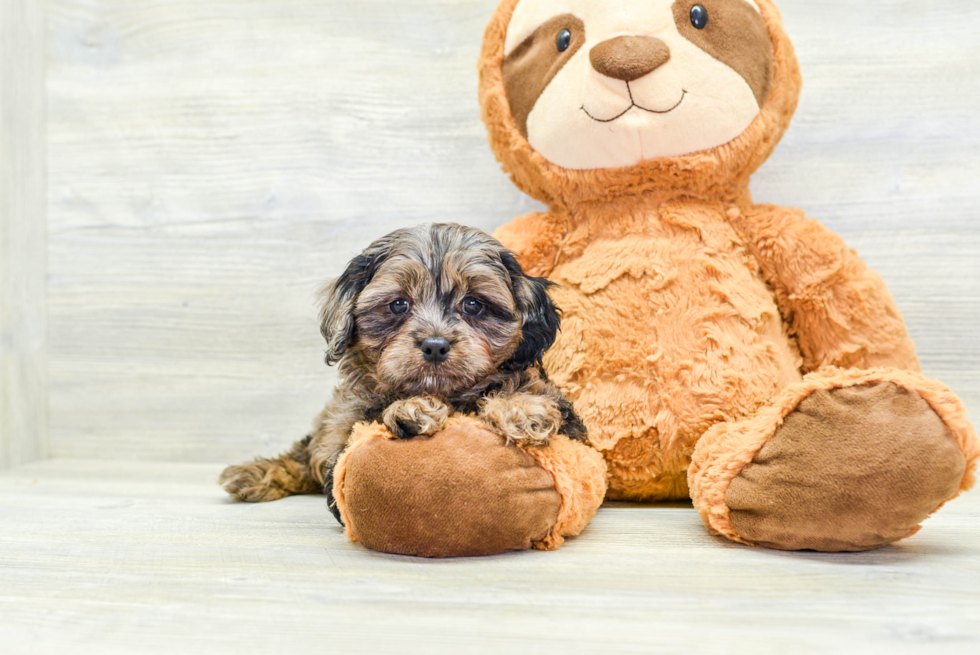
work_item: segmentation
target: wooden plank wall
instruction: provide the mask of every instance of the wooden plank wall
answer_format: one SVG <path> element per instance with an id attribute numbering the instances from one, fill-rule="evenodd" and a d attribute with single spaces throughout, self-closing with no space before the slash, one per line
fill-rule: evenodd
<path id="1" fill-rule="evenodd" d="M 495 0 L 213 0 L 48 0 L 51 445 L 53 455 L 223 462 L 276 451 L 303 434 L 334 380 L 322 361 L 312 296 L 317 285 L 372 239 L 398 226 L 431 220 L 463 222 L 490 229 L 534 207 L 500 172 L 485 142 L 477 104 L 475 60 Z M 980 317 L 980 116 L 980 5 L 973 0 L 936 0 L 928 3 L 785 0 L 780 4 L 801 58 L 806 84 L 797 120 L 776 154 L 754 179 L 755 199 L 802 207 L 842 234 L 889 282 L 918 342 L 927 373 L 945 379 L 975 410 L 980 407 L 980 349 L 973 333 Z"/>
<path id="2" fill-rule="evenodd" d="M 46 302 L 45 297 L 46 277 L 45 110 L 45 37 L 43 4 L 34 0 L 0 0 L 0 469 L 44 457 L 47 446 Z"/>

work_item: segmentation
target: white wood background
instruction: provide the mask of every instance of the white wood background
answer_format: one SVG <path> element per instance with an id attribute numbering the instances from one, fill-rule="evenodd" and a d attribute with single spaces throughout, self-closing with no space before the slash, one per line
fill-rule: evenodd
<path id="1" fill-rule="evenodd" d="M 535 206 L 509 183 L 488 151 L 477 105 L 475 61 L 495 0 L 48 0 L 49 315 L 51 452 L 54 456 L 226 462 L 277 451 L 304 433 L 334 380 L 322 363 L 312 291 L 369 241 L 403 224 L 454 220 L 490 229 Z M 889 282 L 919 347 L 927 374 L 946 380 L 976 411 L 980 406 L 980 346 L 976 337 L 980 289 L 980 5 L 975 0 L 783 1 L 780 6 L 802 62 L 806 87 L 795 123 L 774 157 L 754 178 L 755 199 L 802 207 L 843 235 Z"/>
<path id="2" fill-rule="evenodd" d="M 45 24 L 42 4 L 34 0 L 0 0 L 0 470 L 45 456 L 47 451 L 47 402 L 46 302 L 45 139 Z"/>
<path id="3" fill-rule="evenodd" d="M 370 240 L 401 224 L 453 219 L 490 229 L 535 206 L 513 188 L 492 160 L 477 113 L 475 59 L 494 0 L 46 0 L 46 37 L 40 32 L 42 0 L 0 0 L 0 315 L 3 393 L 0 408 L 0 467 L 43 455 L 48 417 L 51 459 L 0 472 L 0 652 L 7 653 L 481 652 L 752 653 L 976 653 L 980 642 L 980 495 L 973 493 L 948 505 L 912 539 L 874 553 L 834 555 L 753 550 L 708 535 L 691 506 L 605 506 L 583 535 L 556 552 L 434 562 L 382 555 L 349 543 L 315 496 L 258 505 L 232 503 L 213 482 L 222 464 L 279 449 L 304 432 L 334 380 L 322 364 L 312 291 Z M 797 121 L 773 159 L 754 179 L 756 199 L 803 207 L 843 234 L 888 279 L 916 338 L 928 373 L 945 380 L 980 410 L 980 349 L 974 336 L 980 309 L 980 4 L 973 0 L 783 1 L 781 6 L 802 61 L 806 85 Z M 43 140 L 48 139 L 48 277 L 45 281 Z M 43 128 L 42 47 L 47 42 L 47 134 Z M 112 459 L 177 460 L 185 463 L 116 462 Z M 50 359 L 50 414 L 44 361 Z"/>

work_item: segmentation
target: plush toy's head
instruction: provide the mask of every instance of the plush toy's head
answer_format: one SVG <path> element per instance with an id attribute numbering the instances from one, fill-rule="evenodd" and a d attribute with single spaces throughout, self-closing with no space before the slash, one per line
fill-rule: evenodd
<path id="1" fill-rule="evenodd" d="M 384 391 L 406 396 L 428 393 L 451 396 L 468 389 L 498 369 L 523 369 L 541 362 L 544 353 L 555 341 L 561 317 L 547 294 L 549 281 L 524 274 L 513 253 L 483 231 L 454 224 L 431 224 L 398 230 L 376 241 L 350 262 L 343 274 L 324 289 L 320 329 L 328 344 L 327 363 L 340 362 L 343 374 L 372 375 Z"/>
<path id="2" fill-rule="evenodd" d="M 788 125 L 798 97 L 799 79 L 796 60 L 771 0 L 503 0 L 486 32 L 481 67 L 481 102 L 495 152 L 521 188 L 552 205 L 651 189 L 702 193 L 713 188 L 736 189 L 765 160 Z"/>

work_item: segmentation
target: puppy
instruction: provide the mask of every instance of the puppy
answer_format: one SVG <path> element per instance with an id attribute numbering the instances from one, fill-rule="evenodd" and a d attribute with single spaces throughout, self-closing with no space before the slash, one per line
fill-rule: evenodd
<path id="1" fill-rule="evenodd" d="M 453 413 L 476 414 L 489 429 L 513 442 L 543 446 L 555 433 L 585 441 L 587 431 L 571 405 L 548 379 L 541 365 L 543 353 L 554 343 L 560 324 L 560 313 L 548 296 L 549 281 L 524 274 L 513 253 L 482 231 L 453 224 L 435 224 L 399 230 L 379 239 L 351 261 L 341 276 L 326 286 L 322 294 L 321 331 L 327 343 L 326 363 L 338 364 L 341 379 L 330 401 L 315 422 L 314 431 L 277 459 L 265 459 L 225 469 L 219 481 L 230 494 L 248 502 L 270 501 L 294 494 L 331 492 L 333 468 L 356 422 L 381 421 L 397 439 L 436 434 Z"/>

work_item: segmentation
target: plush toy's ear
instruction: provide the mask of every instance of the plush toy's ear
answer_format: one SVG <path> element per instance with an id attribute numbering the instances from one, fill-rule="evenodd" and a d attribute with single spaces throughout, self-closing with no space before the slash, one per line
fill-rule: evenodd
<path id="1" fill-rule="evenodd" d="M 513 293 L 522 322 L 522 340 L 512 357 L 502 366 L 506 369 L 519 370 L 541 364 L 544 353 L 553 345 L 560 327 L 560 311 L 553 303 L 548 294 L 548 288 L 555 285 L 546 279 L 527 275 L 523 270 L 514 255 L 508 252 L 502 255 L 502 261 L 511 278 Z"/>
<path id="2" fill-rule="evenodd" d="M 370 249 L 352 259 L 340 277 L 328 283 L 321 292 L 320 331 L 327 343 L 325 360 L 328 365 L 336 364 L 355 339 L 355 321 L 354 310 L 357 297 L 371 280 L 380 262 L 376 252 Z"/>

